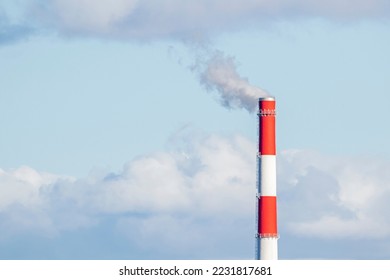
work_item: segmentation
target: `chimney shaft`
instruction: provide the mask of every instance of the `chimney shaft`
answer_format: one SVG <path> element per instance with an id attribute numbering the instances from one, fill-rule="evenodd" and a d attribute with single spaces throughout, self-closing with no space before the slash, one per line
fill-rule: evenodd
<path id="1" fill-rule="evenodd" d="M 276 114 L 274 97 L 266 97 L 264 98 L 259 98 L 259 109 L 258 113 L 259 121 L 259 131 L 257 164 L 258 168 L 257 181 L 257 222 L 256 245 L 256 259 L 263 260 L 273 260 L 278 259 L 278 252 L 277 243 L 278 239 L 277 222 L 276 181 L 276 152 L 275 129 L 275 122 Z"/>

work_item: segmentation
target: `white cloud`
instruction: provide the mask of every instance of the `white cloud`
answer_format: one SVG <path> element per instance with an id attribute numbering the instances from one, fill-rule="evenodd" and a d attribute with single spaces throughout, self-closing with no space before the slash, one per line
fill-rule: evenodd
<path id="1" fill-rule="evenodd" d="M 30 10 L 37 23 L 42 23 L 48 27 L 56 26 L 62 32 L 67 34 L 92 35 L 133 39 L 182 38 L 192 38 L 203 37 L 211 33 L 240 28 L 241 26 L 249 23 L 270 21 L 275 20 L 308 17 L 320 17 L 345 20 L 350 20 L 370 18 L 388 18 L 390 11 L 390 6 L 387 0 L 360 0 L 356 1 L 346 0 L 315 1 L 305 0 L 278 0 L 274 1 L 254 0 L 235 1 L 231 0 L 202 0 L 196 1 L 164 0 L 160 1 L 148 0 L 101 0 L 97 1 L 89 0 L 78 1 L 74 0 L 42 0 Z"/>
<path id="2" fill-rule="evenodd" d="M 54 0 L 52 1 L 47 1 L 51 12 L 58 17 L 59 22 L 68 29 L 76 31 L 81 28 L 83 30 L 93 33 L 105 33 L 110 31 L 111 27 L 115 25 L 126 17 L 131 15 L 133 10 L 137 4 L 138 0 L 101 0 L 97 1 L 93 0 Z"/>
<path id="3" fill-rule="evenodd" d="M 29 167 L 24 166 L 7 172 L 0 169 L 0 211 L 14 204 L 19 204 L 28 208 L 33 208 L 42 203 L 39 192 L 41 187 L 47 185 L 51 184 L 62 177 L 46 173 L 40 173 Z"/>
<path id="4" fill-rule="evenodd" d="M 92 226 L 97 223 L 100 215 L 122 215 L 143 213 L 149 215 L 183 215 L 189 219 L 218 219 L 226 215 L 235 220 L 251 212 L 253 206 L 247 203 L 248 198 L 252 200 L 255 162 L 255 158 L 251 152 L 254 148 L 254 144 L 240 136 L 229 138 L 212 135 L 203 138 L 200 143 L 190 143 L 189 149 L 158 153 L 138 158 L 126 164 L 119 174 L 92 174 L 86 178 L 75 179 L 41 173 L 30 168 L 23 167 L 13 171 L 3 171 L 0 175 L 0 210 L 4 217 L 11 217 L 14 212 L 12 205 L 18 204 L 18 219 L 9 219 L 9 223 L 14 223 L 14 227 L 18 228 L 18 223 L 22 221 L 23 211 L 28 215 L 33 212 L 38 215 L 33 219 L 50 220 L 42 230 L 46 232 L 55 232 Z"/>
<path id="5" fill-rule="evenodd" d="M 317 153 L 305 151 L 284 151 L 280 158 L 280 191 L 282 200 L 280 204 L 285 217 L 280 223 L 287 225 L 289 230 L 299 235 L 307 235 L 325 238 L 382 238 L 390 235 L 390 221 L 389 217 L 390 209 L 390 175 L 387 171 L 390 167 L 390 161 L 372 158 L 358 157 L 354 158 L 325 156 Z"/>
<path id="6" fill-rule="evenodd" d="M 140 245 L 161 246 L 162 251 L 175 245 L 183 250 L 216 242 L 223 248 L 222 242 L 239 238 L 252 242 L 254 228 L 256 144 L 240 136 L 221 137 L 216 134 L 192 138 L 190 134 L 186 135 L 175 135 L 171 142 L 175 145 L 187 140 L 184 146 L 178 145 L 172 150 L 139 157 L 127 163 L 120 173 L 105 173 L 93 172 L 85 178 L 77 179 L 39 172 L 28 167 L 22 167 L 11 171 L 0 170 L 0 222 L 2 227 L 8 229 L 1 233 L 2 238 L 9 238 L 13 234 L 31 231 L 45 235 L 53 235 L 85 228 L 93 228 L 103 222 L 108 215 L 114 221 L 114 230 Z M 326 156 L 313 151 L 282 151 L 278 156 L 278 189 L 279 225 L 281 233 L 320 238 L 368 238 L 381 239 L 390 235 L 390 207 L 389 162 L 385 160 Z M 190 238 L 193 242 L 187 246 Z"/>
<path id="7" fill-rule="evenodd" d="M 2 229 L 0 237 L 7 237 L 15 232 L 32 231 L 45 235 L 54 233 L 53 222 L 50 217 L 50 213 L 46 213 L 47 207 L 47 202 L 42 192 L 47 187 L 63 179 L 69 180 L 71 183 L 71 178 L 63 176 L 59 176 L 43 172 L 39 172 L 27 166 L 8 171 L 0 170 L 0 216 L 1 214 L 0 224 Z"/>

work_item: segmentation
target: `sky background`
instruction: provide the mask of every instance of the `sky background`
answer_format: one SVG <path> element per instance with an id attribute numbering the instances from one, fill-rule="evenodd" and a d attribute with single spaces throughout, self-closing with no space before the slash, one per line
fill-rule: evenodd
<path id="1" fill-rule="evenodd" d="M 251 104 L 236 98 L 236 94 L 271 94 L 277 99 L 277 165 L 278 173 L 279 259 L 390 259 L 390 109 L 390 4 L 387 0 L 330 1 L 288 0 L 196 1 L 164 0 L 0 0 L 0 259 L 253 259 L 255 248 L 255 214 L 257 117 Z"/>

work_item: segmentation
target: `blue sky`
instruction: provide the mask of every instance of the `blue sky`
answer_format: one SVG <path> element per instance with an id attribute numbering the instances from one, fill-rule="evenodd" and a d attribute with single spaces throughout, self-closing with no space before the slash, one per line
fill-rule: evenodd
<path id="1" fill-rule="evenodd" d="M 278 188 L 280 244 L 279 255 L 283 259 L 390 259 L 390 180 L 388 172 L 390 166 L 389 93 L 390 5 L 385 1 L 307 1 L 303 0 L 255 1 L 183 1 L 119 0 L 111 1 L 71 0 L 11 1 L 3 0 L 0 5 L 0 231 L 0 259 L 250 259 L 254 257 L 255 172 L 257 124 L 256 115 L 246 110 L 251 105 L 229 94 L 266 92 L 277 97 Z"/>

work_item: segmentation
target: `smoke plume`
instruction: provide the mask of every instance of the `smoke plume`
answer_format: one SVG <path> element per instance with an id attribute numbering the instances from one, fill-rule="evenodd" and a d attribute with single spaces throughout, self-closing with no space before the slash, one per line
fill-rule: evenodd
<path id="1" fill-rule="evenodd" d="M 225 107 L 231 109 L 243 108 L 244 109 L 251 113 L 255 111 L 257 107 L 257 102 L 258 98 L 268 96 L 268 94 L 263 90 L 250 84 L 247 78 L 241 77 L 237 72 L 236 65 L 234 57 L 225 55 L 222 51 L 214 51 L 212 55 L 205 61 L 198 61 L 194 68 L 198 72 L 201 84 L 209 91 L 217 91 L 219 94 L 219 102 Z"/>

